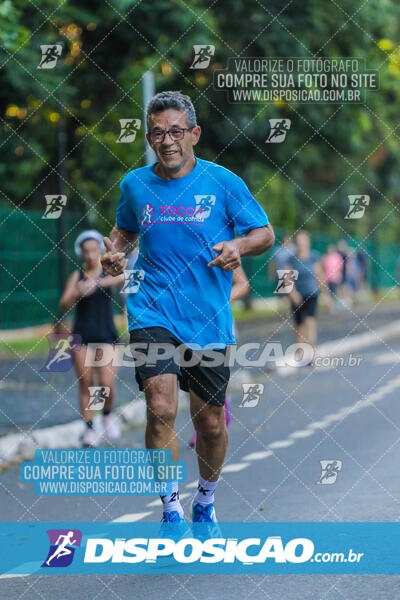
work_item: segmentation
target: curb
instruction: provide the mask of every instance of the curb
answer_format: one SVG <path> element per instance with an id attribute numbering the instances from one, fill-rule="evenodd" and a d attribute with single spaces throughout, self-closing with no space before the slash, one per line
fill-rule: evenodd
<path id="1" fill-rule="evenodd" d="M 63 424 L 35 430 L 32 432 L 13 434 L 0 438 L 0 469 L 20 461 L 33 459 L 35 450 L 38 449 L 67 448 L 82 448 L 80 438 L 86 427 L 80 418 L 71 422 Z M 128 403 L 118 408 L 114 413 L 122 429 L 127 429 L 145 424 L 145 400 L 137 400 Z M 94 419 L 94 429 L 101 432 L 101 417 L 97 414 Z"/>
<path id="2" fill-rule="evenodd" d="M 31 432 L 6 435 L 0 438 L 0 469 L 25 460 L 32 460 L 36 449 L 75 448 L 82 448 L 80 438 L 85 428 L 81 418 L 68 423 L 35 430 Z M 122 430 L 127 430 L 145 425 L 146 421 L 146 404 L 144 398 L 129 402 L 117 408 L 113 413 L 118 421 Z M 186 395 L 179 393 L 178 411 L 186 409 L 189 405 Z M 94 427 L 96 431 L 102 432 L 101 415 L 96 415 L 94 419 Z"/>

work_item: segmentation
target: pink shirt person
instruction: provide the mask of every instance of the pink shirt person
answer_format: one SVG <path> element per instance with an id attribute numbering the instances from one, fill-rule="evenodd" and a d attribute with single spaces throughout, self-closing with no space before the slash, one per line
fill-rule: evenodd
<path id="1" fill-rule="evenodd" d="M 343 258 L 337 251 L 332 251 L 322 257 L 322 263 L 326 278 L 327 282 L 338 284 L 340 284 L 342 279 L 343 262 Z"/>

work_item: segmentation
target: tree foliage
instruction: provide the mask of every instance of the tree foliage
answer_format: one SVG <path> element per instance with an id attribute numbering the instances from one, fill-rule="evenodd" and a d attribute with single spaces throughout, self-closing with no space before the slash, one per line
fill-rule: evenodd
<path id="1" fill-rule="evenodd" d="M 211 4 L 203 0 L 123 0 L 99 1 L 7 0 L 0 3 L 2 62 L 0 93 L 0 108 L 2 136 L 1 187 L 0 204 L 12 207 L 43 208 L 45 194 L 58 193 L 58 171 L 62 173 L 69 209 L 84 213 L 90 223 L 106 233 L 113 224 L 119 183 L 126 172 L 144 164 L 143 128 L 132 144 L 118 144 L 119 118 L 143 118 L 141 75 L 146 69 L 155 72 L 157 91 L 176 88 L 192 96 L 203 132 L 197 152 L 201 157 L 218 162 L 243 176 L 276 225 L 291 231 L 304 224 L 308 229 L 338 235 L 382 236 L 385 240 L 395 240 L 399 232 L 398 204 L 400 137 L 397 114 L 400 92 L 399 5 L 393 0 L 371 0 L 359 7 L 349 0 L 324 2 L 292 0 L 284 8 L 278 0 L 262 3 L 257 0 L 220 0 Z M 357 57 L 365 59 L 367 67 L 379 71 L 380 90 L 367 93 L 366 103 L 354 105 L 276 104 L 241 105 L 229 104 L 224 93 L 213 88 L 213 70 L 226 68 L 228 58 L 235 56 L 274 57 Z M 369 193 L 372 207 L 365 220 L 344 221 L 348 193 Z M 269 118 L 286 117 L 292 120 L 291 130 L 284 144 L 265 145 Z M 190 70 L 194 44 L 214 44 L 216 54 L 207 70 Z M 62 58 L 55 69 L 38 69 L 41 44 L 63 44 Z M 61 158 L 64 169 L 60 169 L 59 132 L 64 129 L 67 135 L 66 156 Z"/>

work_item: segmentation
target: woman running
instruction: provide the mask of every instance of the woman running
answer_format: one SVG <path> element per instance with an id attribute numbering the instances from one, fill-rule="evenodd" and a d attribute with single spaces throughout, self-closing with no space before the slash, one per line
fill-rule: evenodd
<path id="1" fill-rule="evenodd" d="M 233 272 L 232 288 L 231 290 L 230 303 L 231 303 L 247 295 L 250 290 L 249 282 L 245 273 L 242 267 L 237 267 Z M 229 426 L 231 419 L 231 399 L 229 394 L 227 394 L 225 400 L 225 417 L 226 425 Z M 196 443 L 196 431 L 189 442 L 190 447 L 194 448 Z M 233 329 L 235 334 L 235 323 L 233 323 Z"/>
<path id="2" fill-rule="evenodd" d="M 119 425 L 111 413 L 114 399 L 114 386 L 116 374 L 116 368 L 110 364 L 98 367 L 84 366 L 86 356 L 94 351 L 86 345 L 90 343 L 110 344 L 109 348 L 105 347 L 104 351 L 112 351 L 112 345 L 118 340 L 118 334 L 114 323 L 112 311 L 112 288 L 124 282 L 124 274 L 114 277 L 103 272 L 100 261 L 101 255 L 104 250 L 103 237 L 98 231 L 88 230 L 79 235 L 75 243 L 75 252 L 78 258 L 83 258 L 82 269 L 74 271 L 69 278 L 60 301 L 60 309 L 63 315 L 76 306 L 76 312 L 73 333 L 82 336 L 82 347 L 74 352 L 74 365 L 79 384 L 79 402 L 81 416 L 86 425 L 81 444 L 85 447 L 95 447 L 100 440 L 93 427 L 93 420 L 97 404 L 102 405 L 104 433 L 109 440 L 116 440 L 120 434 Z M 96 385 L 97 389 L 91 394 L 89 388 Z M 93 383 L 97 374 L 97 384 Z"/>

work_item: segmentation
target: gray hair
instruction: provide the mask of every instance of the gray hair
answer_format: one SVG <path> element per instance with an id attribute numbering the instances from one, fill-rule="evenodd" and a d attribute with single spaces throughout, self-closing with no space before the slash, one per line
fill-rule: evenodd
<path id="1" fill-rule="evenodd" d="M 147 128 L 149 131 L 149 119 L 150 115 L 162 112 L 168 109 L 172 109 L 186 112 L 186 116 L 188 127 L 191 128 L 197 126 L 197 121 L 195 109 L 189 96 L 185 95 L 178 91 L 165 91 L 157 94 L 151 99 L 147 106 Z"/>

